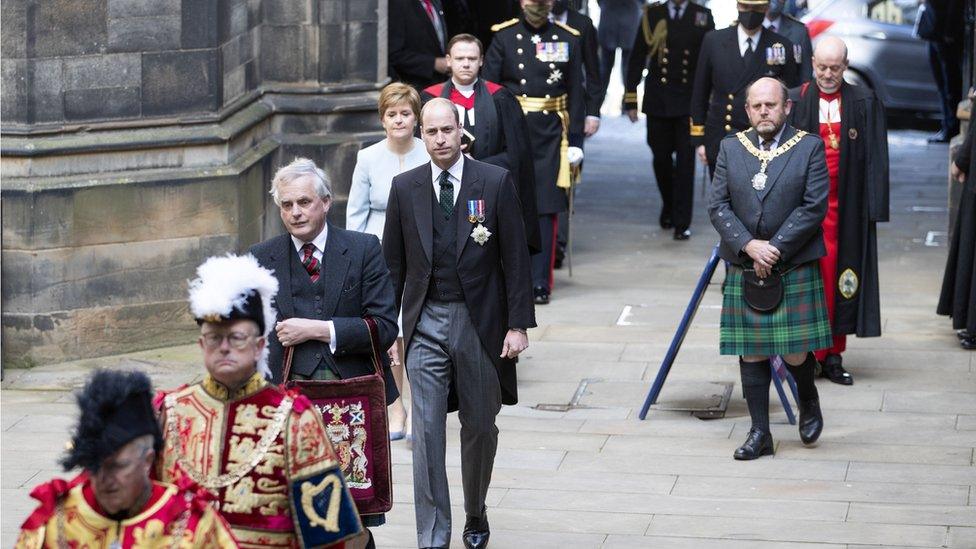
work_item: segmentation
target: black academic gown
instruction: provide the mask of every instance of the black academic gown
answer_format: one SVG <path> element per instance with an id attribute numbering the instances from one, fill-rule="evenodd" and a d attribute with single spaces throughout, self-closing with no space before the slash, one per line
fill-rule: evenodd
<path id="1" fill-rule="evenodd" d="M 538 219 L 535 196 L 535 173 L 528 131 L 524 115 L 515 97 L 502 86 L 479 79 L 476 83 L 474 126 L 465 128 L 476 137 L 469 153 L 475 159 L 508 169 L 514 177 L 519 196 L 527 240 L 531 254 L 537 253 L 541 248 Z M 427 87 L 420 93 L 423 104 L 435 97 L 450 98 L 453 87 L 452 79 L 445 82 Z"/>
<path id="2" fill-rule="evenodd" d="M 849 269 L 857 276 L 857 289 L 850 298 L 845 298 L 839 290 L 836 294 L 836 307 L 832 327 L 835 334 L 855 334 L 859 337 L 877 337 L 881 332 L 876 223 L 889 221 L 889 182 L 887 134 L 883 104 L 870 89 L 845 83 L 841 87 L 841 108 L 840 157 L 838 179 L 838 204 L 839 212 L 837 277 Z M 814 82 L 790 90 L 794 104 L 790 117 L 790 125 L 819 136 L 819 90 Z M 824 282 L 837 286 L 838 280 Z"/>
<path id="3" fill-rule="evenodd" d="M 960 195 L 959 207 L 943 280 L 942 288 L 937 309 L 938 314 L 951 316 L 953 329 L 964 329 L 970 333 L 976 333 L 976 155 L 973 150 L 976 145 L 976 124 L 971 122 L 966 140 L 955 156 L 954 161 L 960 169 L 966 170 L 967 177 Z"/>

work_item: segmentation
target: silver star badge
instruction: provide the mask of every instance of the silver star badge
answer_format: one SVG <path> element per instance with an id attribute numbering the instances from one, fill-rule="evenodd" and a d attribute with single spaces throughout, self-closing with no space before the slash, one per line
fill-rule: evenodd
<path id="1" fill-rule="evenodd" d="M 562 76 L 562 72 L 558 69 L 554 69 L 546 80 L 547 84 L 553 84 L 561 80 Z"/>
<path id="2" fill-rule="evenodd" d="M 537 44 L 541 42 L 542 41 L 541 37 L 537 34 L 536 34 L 531 37 L 531 41 L 532 43 Z"/>

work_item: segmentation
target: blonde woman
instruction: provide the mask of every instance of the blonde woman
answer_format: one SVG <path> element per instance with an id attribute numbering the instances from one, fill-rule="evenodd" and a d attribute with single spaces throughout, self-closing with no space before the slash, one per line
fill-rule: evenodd
<path id="1" fill-rule="evenodd" d="M 403 172 L 429 162 L 430 158 L 422 141 L 414 136 L 420 109 L 420 97 L 413 87 L 396 82 L 386 86 L 380 93 L 378 110 L 381 122 L 387 137 L 375 144 L 361 150 L 358 154 L 349 195 L 347 209 L 346 229 L 371 233 L 382 239 L 388 198 L 393 177 Z M 390 440 L 399 440 L 410 432 L 408 407 L 404 407 L 402 396 L 389 407 Z M 398 339 L 397 343 L 389 350 L 393 375 L 401 395 L 406 388 L 403 382 L 403 366 L 401 360 L 402 340 Z"/>

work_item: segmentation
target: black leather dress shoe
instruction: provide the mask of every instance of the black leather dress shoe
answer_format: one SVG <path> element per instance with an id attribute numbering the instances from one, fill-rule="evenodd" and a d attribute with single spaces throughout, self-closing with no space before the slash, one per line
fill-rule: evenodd
<path id="1" fill-rule="evenodd" d="M 486 515 L 478 517 L 467 516 L 465 526 L 462 535 L 462 540 L 466 549 L 483 549 L 487 547 L 490 535 L 489 527 Z"/>
<path id="2" fill-rule="evenodd" d="M 801 440 L 804 444 L 809 445 L 814 443 L 818 440 L 823 428 L 823 418 L 818 397 L 807 401 L 803 401 L 799 402 L 799 432 Z"/>
<path id="3" fill-rule="evenodd" d="M 829 355 L 824 359 L 821 376 L 826 378 L 835 383 L 845 385 L 852 385 L 854 382 L 852 375 L 845 370 L 842 365 L 842 359 L 840 355 Z"/>
<path id="4" fill-rule="evenodd" d="M 929 137 L 927 140 L 930 143 L 947 143 L 952 137 L 944 130 L 940 130 L 939 132 Z"/>
<path id="5" fill-rule="evenodd" d="M 685 241 L 689 239 L 692 233 L 689 229 L 686 229 L 681 231 L 675 230 L 673 237 L 677 241 Z"/>
<path id="6" fill-rule="evenodd" d="M 774 455 L 773 440 L 771 434 L 767 433 L 755 428 L 751 428 L 744 444 L 737 449 L 734 453 L 734 459 L 739 460 L 753 460 L 765 455 Z"/>
<path id="7" fill-rule="evenodd" d="M 662 211 L 659 218 L 659 223 L 662 229 L 669 229 L 673 228 L 673 224 L 671 218 Z"/>
<path id="8" fill-rule="evenodd" d="M 542 287 L 534 287 L 534 303 L 538 305 L 543 305 L 548 304 L 550 300 L 550 296 L 549 291 Z"/>
<path id="9" fill-rule="evenodd" d="M 970 350 L 976 350 L 976 337 L 970 337 L 966 338 L 960 339 L 960 344 L 963 349 Z"/>
<path id="10" fill-rule="evenodd" d="M 957 338 L 960 340 L 966 339 L 970 339 L 974 337 L 974 335 L 969 333 L 967 330 L 960 330 L 956 331 Z"/>

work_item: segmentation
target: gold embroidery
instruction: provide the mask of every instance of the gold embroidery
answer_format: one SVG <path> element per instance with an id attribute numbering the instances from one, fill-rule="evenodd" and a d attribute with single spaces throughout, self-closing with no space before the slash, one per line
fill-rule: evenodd
<path id="1" fill-rule="evenodd" d="M 329 474 L 317 485 L 306 481 L 301 484 L 301 506 L 311 526 L 320 526 L 330 532 L 339 532 L 339 517 L 342 488 L 341 480 L 334 474 Z M 332 489 L 326 511 L 326 517 L 321 517 L 315 508 L 313 498 L 328 488 L 330 485 Z"/>
<path id="2" fill-rule="evenodd" d="M 277 450 L 275 457 L 279 463 L 284 463 L 280 445 L 274 445 L 292 409 L 293 401 L 292 397 L 285 397 L 274 411 L 272 420 L 263 430 L 263 435 L 252 451 L 243 455 L 232 447 L 231 452 L 235 459 L 228 460 L 237 462 L 236 467 L 226 473 L 210 478 L 199 472 L 180 455 L 174 456 L 177 462 L 185 473 L 195 482 L 213 492 L 236 483 L 253 470 L 266 458 L 273 459 L 269 454 L 273 449 Z M 176 421 L 167 421 L 168 426 L 167 431 L 168 444 L 173 448 L 179 448 L 179 434 L 177 430 Z M 170 394 L 165 399 L 167 416 L 174 419 L 178 417 L 174 410 L 176 402 L 175 395 Z"/>
<path id="3" fill-rule="evenodd" d="M 145 527 L 136 527 L 133 533 L 134 543 L 134 547 L 141 547 L 145 546 L 150 547 L 160 542 L 165 536 L 165 526 L 162 521 L 155 519 L 147 521 Z"/>
<path id="4" fill-rule="evenodd" d="M 223 401 L 234 400 L 248 396 L 258 391 L 268 384 L 260 373 L 254 373 L 243 386 L 231 393 L 229 389 L 209 375 L 204 378 L 201 385 L 206 392 L 213 397 Z"/>
<path id="5" fill-rule="evenodd" d="M 284 509 L 286 501 L 284 486 L 279 493 L 256 493 L 255 488 L 255 480 L 250 477 L 245 477 L 226 490 L 221 510 L 227 513 L 236 513 L 251 514 L 255 508 L 260 508 L 261 514 L 270 515 L 276 514 L 275 510 Z"/>

